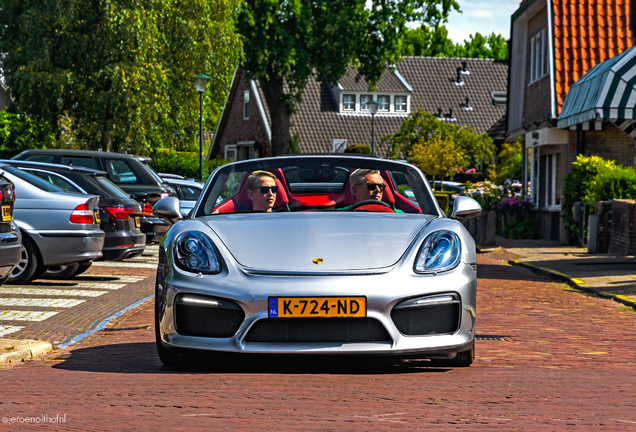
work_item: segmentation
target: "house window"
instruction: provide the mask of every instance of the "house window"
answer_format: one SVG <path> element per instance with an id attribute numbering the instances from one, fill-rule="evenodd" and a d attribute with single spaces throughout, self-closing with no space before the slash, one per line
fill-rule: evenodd
<path id="1" fill-rule="evenodd" d="M 395 96 L 395 100 L 394 104 L 396 113 L 397 112 L 406 112 L 407 108 L 407 97 L 405 96 Z"/>
<path id="2" fill-rule="evenodd" d="M 237 159 L 236 150 L 237 146 L 235 145 L 226 145 L 225 148 L 225 159 L 231 162 L 236 161 Z"/>
<path id="3" fill-rule="evenodd" d="M 244 120 L 248 120 L 249 118 L 249 100 L 250 98 L 249 91 L 245 91 L 244 94 Z"/>
<path id="4" fill-rule="evenodd" d="M 363 111 L 369 111 L 368 101 L 369 102 L 373 100 L 373 96 L 371 95 L 361 95 L 360 98 L 360 110 Z"/>
<path id="5" fill-rule="evenodd" d="M 388 95 L 379 95 L 378 98 L 379 105 L 378 106 L 378 111 L 389 111 L 390 109 L 390 96 Z"/>
<path id="6" fill-rule="evenodd" d="M 539 32 L 531 39 L 530 54 L 530 84 L 542 78 L 548 74 L 548 68 L 547 45 L 546 29 L 544 29 Z"/>
<path id="7" fill-rule="evenodd" d="M 344 96 L 343 94 L 343 110 L 346 111 L 355 111 L 356 106 L 356 95 L 349 94 L 345 94 Z"/>
<path id="8" fill-rule="evenodd" d="M 540 158 L 545 164 L 545 183 L 546 187 L 545 190 L 544 205 L 549 208 L 560 208 L 561 204 L 562 185 L 561 172 L 561 154 L 551 154 Z"/>

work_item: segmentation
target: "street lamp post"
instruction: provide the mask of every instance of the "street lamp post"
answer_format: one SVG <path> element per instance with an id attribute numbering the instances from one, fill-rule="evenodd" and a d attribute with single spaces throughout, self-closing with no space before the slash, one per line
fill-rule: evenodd
<path id="1" fill-rule="evenodd" d="M 372 101 L 367 102 L 368 107 L 372 117 L 372 133 L 371 135 L 372 141 L 371 143 L 372 155 L 375 155 L 374 136 L 374 117 L 377 112 L 378 108 L 379 102 L 374 100 L 370 100 Z"/>
<path id="2" fill-rule="evenodd" d="M 202 161 L 203 155 L 203 112 L 203 101 L 202 96 L 205 91 L 207 82 L 212 78 L 204 74 L 199 74 L 194 77 L 194 81 L 196 90 L 199 94 L 200 104 L 199 133 L 199 168 L 200 180 L 203 181 L 203 165 Z"/>

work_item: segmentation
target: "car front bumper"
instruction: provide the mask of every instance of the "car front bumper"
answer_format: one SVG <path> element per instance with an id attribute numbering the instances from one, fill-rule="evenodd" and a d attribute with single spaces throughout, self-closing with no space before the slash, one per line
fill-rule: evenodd
<path id="1" fill-rule="evenodd" d="M 146 244 L 159 243 L 171 227 L 171 224 L 163 220 L 156 217 L 146 216 L 140 216 L 140 224 L 141 230 L 146 236 Z"/>
<path id="2" fill-rule="evenodd" d="M 457 353 L 468 350 L 474 341 L 474 333 L 476 298 L 476 271 L 472 265 L 463 263 L 454 270 L 435 276 L 403 272 L 399 265 L 384 273 L 349 276 L 326 276 L 254 275 L 246 272 L 214 275 L 198 275 L 167 267 L 161 260 L 157 278 L 158 291 L 157 295 L 160 312 L 159 334 L 165 347 L 250 353 L 359 354 L 418 356 L 422 358 L 452 358 Z M 379 322 L 389 336 L 387 340 L 354 342 L 342 341 L 318 342 L 250 342 L 249 332 L 260 320 L 278 320 L 268 317 L 268 298 L 287 296 L 318 297 L 365 296 L 367 300 L 367 318 Z M 240 306 L 245 315 L 236 332 L 228 337 L 207 337 L 184 335 L 177 331 L 175 299 L 182 292 L 230 302 Z M 433 297 L 446 294 L 454 295 L 460 300 L 457 329 L 451 333 L 424 335 L 405 335 L 399 330 L 391 315 L 393 308 L 404 300 L 422 297 Z M 330 318 L 312 318 L 327 322 Z"/>

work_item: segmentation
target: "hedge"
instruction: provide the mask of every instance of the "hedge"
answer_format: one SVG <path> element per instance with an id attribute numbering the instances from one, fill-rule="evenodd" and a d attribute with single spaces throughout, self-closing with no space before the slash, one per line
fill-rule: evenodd
<path id="1" fill-rule="evenodd" d="M 198 152 L 179 152 L 168 150 L 158 150 L 150 155 L 151 159 L 150 165 L 157 173 L 168 173 L 181 175 L 187 178 L 194 178 L 199 179 L 199 165 Z M 228 163 L 228 161 L 217 159 L 207 160 L 203 159 L 203 181 L 207 180 L 209 176 L 217 167 Z"/>

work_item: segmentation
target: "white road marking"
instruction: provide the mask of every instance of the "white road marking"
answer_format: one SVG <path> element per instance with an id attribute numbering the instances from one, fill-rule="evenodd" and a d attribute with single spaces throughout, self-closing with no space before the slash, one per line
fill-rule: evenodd
<path id="1" fill-rule="evenodd" d="M 20 330 L 25 327 L 19 326 L 0 326 L 0 337 L 13 333 L 14 333 Z"/>
<path id="2" fill-rule="evenodd" d="M 119 262 L 110 261 L 112 262 L 104 261 L 99 262 L 94 262 L 91 266 L 110 267 L 136 268 L 147 268 L 156 269 L 158 264 L 135 263 Z"/>
<path id="3" fill-rule="evenodd" d="M 65 299 L 45 299 L 23 298 L 0 298 L 0 306 L 9 306 L 32 307 L 43 307 L 66 308 L 74 307 L 86 301 L 85 300 Z"/>
<path id="4" fill-rule="evenodd" d="M 42 321 L 47 319 L 57 314 L 57 312 L 26 311 L 6 310 L 8 311 L 0 311 L 0 320 L 11 321 Z"/>
<path id="5" fill-rule="evenodd" d="M 98 275 L 90 274 L 92 275 L 87 275 L 87 277 L 102 278 L 116 278 L 118 279 L 111 282 L 113 283 L 118 282 L 133 283 L 138 282 L 147 278 L 149 276 L 133 276 L 111 275 Z"/>
<path id="6" fill-rule="evenodd" d="M 0 294 L 19 295 L 48 296 L 67 296 L 90 297 L 96 297 L 107 293 L 107 291 L 70 290 L 54 289 L 30 288 L 0 288 Z"/>
<path id="7" fill-rule="evenodd" d="M 102 282 L 81 282 L 73 287 L 78 288 L 101 289 L 116 290 L 122 288 L 127 285 L 122 283 L 122 284 Z"/>

